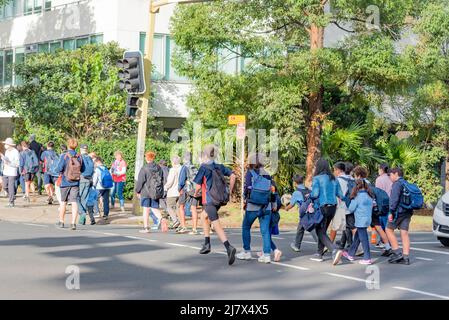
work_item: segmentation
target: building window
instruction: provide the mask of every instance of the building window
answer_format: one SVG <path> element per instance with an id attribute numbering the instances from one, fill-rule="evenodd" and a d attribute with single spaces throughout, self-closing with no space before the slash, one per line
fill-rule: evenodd
<path id="1" fill-rule="evenodd" d="M 47 11 L 51 10 L 51 0 L 45 0 L 45 4 L 44 5 L 45 11 Z"/>
<path id="2" fill-rule="evenodd" d="M 90 37 L 90 43 L 93 44 L 102 44 L 103 42 L 103 35 L 101 34 L 97 35 L 94 35 Z"/>
<path id="3" fill-rule="evenodd" d="M 12 85 L 13 75 L 13 50 L 8 50 L 4 52 L 5 57 L 4 61 L 4 84 L 5 86 L 9 86 Z"/>
<path id="4" fill-rule="evenodd" d="M 83 38 L 80 38 L 76 39 L 76 49 L 78 49 L 85 45 L 89 44 L 89 38 L 87 37 Z"/>
<path id="5" fill-rule="evenodd" d="M 49 51 L 49 43 L 43 43 L 38 45 L 38 53 L 48 53 Z"/>
<path id="6" fill-rule="evenodd" d="M 56 41 L 58 42 L 53 42 L 49 44 L 50 48 L 50 53 L 54 53 L 59 49 L 61 48 L 61 41 Z"/>
<path id="7" fill-rule="evenodd" d="M 2 6 L 2 13 L 4 13 L 0 15 L 0 20 L 4 19 L 8 19 L 14 17 L 16 13 L 16 10 L 17 0 L 12 0 L 14 1 L 10 1 L 6 4 Z"/>
<path id="8" fill-rule="evenodd" d="M 172 59 L 171 59 L 176 49 L 176 45 L 173 39 L 168 36 L 167 35 L 167 39 L 166 60 L 166 69 L 167 67 L 166 73 L 168 76 L 167 80 L 178 81 L 188 81 L 188 78 L 178 75 L 172 63 Z"/>
<path id="9" fill-rule="evenodd" d="M 69 40 L 64 40 L 63 43 L 63 49 L 66 50 L 74 50 L 75 48 L 75 40 L 73 39 Z"/>
<path id="10" fill-rule="evenodd" d="M 3 86 L 4 72 L 4 52 L 2 51 L 0 51 L 0 87 Z"/>
<path id="11" fill-rule="evenodd" d="M 15 65 L 17 65 L 24 62 L 25 60 L 25 49 L 23 48 L 17 48 L 15 51 Z M 15 85 L 19 85 L 22 83 L 22 79 L 16 75 L 14 81 Z"/>
<path id="12" fill-rule="evenodd" d="M 165 36 L 158 34 L 154 35 L 153 48 L 153 52 L 152 63 L 153 65 L 151 79 L 154 80 L 163 80 L 166 78 L 165 57 Z M 145 55 L 145 49 L 146 33 L 140 33 L 140 51 Z"/>

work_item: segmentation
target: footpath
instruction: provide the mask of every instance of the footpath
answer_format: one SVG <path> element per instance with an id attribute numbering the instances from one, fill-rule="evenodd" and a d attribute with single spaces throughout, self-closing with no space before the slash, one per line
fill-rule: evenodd
<path id="1" fill-rule="evenodd" d="M 47 196 L 32 195 L 30 203 L 26 203 L 20 195 L 17 195 L 16 208 L 7 208 L 8 200 L 4 197 L 0 197 L 0 220 L 12 222 L 20 222 L 40 224 L 55 224 L 58 220 L 58 204 L 48 205 L 47 202 Z M 125 205 L 125 213 L 122 213 L 119 208 L 111 209 L 107 224 L 138 225 L 143 223 L 143 220 L 141 216 L 136 216 L 131 213 L 131 203 Z M 68 222 L 71 216 L 71 207 L 68 205 L 66 220 Z M 98 224 L 106 224 L 100 217 L 96 220 Z"/>

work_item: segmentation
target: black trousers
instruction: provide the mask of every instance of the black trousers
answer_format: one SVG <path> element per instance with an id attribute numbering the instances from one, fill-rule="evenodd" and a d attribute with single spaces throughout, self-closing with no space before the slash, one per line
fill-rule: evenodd
<path id="1" fill-rule="evenodd" d="M 322 255 L 325 247 L 327 247 L 330 252 L 332 252 L 337 248 L 332 242 L 327 234 L 327 230 L 331 222 L 335 215 L 337 206 L 335 204 L 330 206 L 324 206 L 320 208 L 323 215 L 323 220 L 321 224 L 316 227 L 316 231 L 318 238 L 318 252 Z"/>

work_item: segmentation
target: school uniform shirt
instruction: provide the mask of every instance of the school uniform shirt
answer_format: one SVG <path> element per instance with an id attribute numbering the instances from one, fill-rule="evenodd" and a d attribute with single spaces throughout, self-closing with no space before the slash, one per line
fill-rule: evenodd
<path id="1" fill-rule="evenodd" d="M 290 201 L 290 205 L 293 206 L 297 205 L 299 208 L 301 205 L 305 200 L 303 194 L 300 190 L 306 190 L 306 188 L 303 184 L 299 184 L 301 185 L 298 185 L 297 190 L 293 192 L 292 197 Z"/>
<path id="2" fill-rule="evenodd" d="M 126 182 L 126 179 L 127 163 L 123 160 L 120 161 L 116 160 L 112 163 L 111 168 L 111 172 L 113 180 L 113 182 L 119 183 L 120 182 Z"/>
<path id="3" fill-rule="evenodd" d="M 164 189 L 167 193 L 167 198 L 178 197 L 179 197 L 180 194 L 178 190 L 180 171 L 181 173 L 181 166 L 179 165 L 174 165 L 169 171 L 167 181 L 165 185 L 164 184 Z"/>
<path id="4" fill-rule="evenodd" d="M 348 180 L 355 180 L 349 175 L 342 175 L 336 178 L 339 184 L 343 195 L 347 195 L 346 194 L 348 190 Z M 345 214 L 350 214 L 345 202 L 346 201 L 341 201 L 338 201 L 337 210 L 344 210 L 345 212 Z"/>
<path id="5" fill-rule="evenodd" d="M 403 208 L 400 204 L 402 199 L 404 179 L 400 177 L 400 179 L 393 183 L 392 188 L 390 200 L 390 212 L 394 214 L 396 211 L 398 215 L 404 215 L 409 214 L 409 215 L 413 214 L 413 210 L 411 209 L 407 209 Z"/>
<path id="6" fill-rule="evenodd" d="M 49 168 L 47 168 L 48 162 L 52 155 L 57 155 L 55 151 L 51 149 L 52 150 L 46 150 L 43 152 L 42 152 L 40 160 L 43 162 L 43 172 L 46 173 L 47 173 Z"/>
<path id="7" fill-rule="evenodd" d="M 219 169 L 223 174 L 223 175 L 228 177 L 232 175 L 232 170 L 226 167 L 222 164 L 217 164 L 213 161 L 209 161 L 202 164 L 199 169 L 197 174 L 194 179 L 194 183 L 198 184 L 202 186 L 202 201 L 203 205 L 207 205 L 211 203 L 210 197 L 208 193 L 212 186 L 212 171 L 208 167 L 212 166 Z"/>
<path id="8" fill-rule="evenodd" d="M 4 160 L 3 175 L 6 176 L 14 177 L 18 176 L 18 170 L 20 163 L 20 155 L 19 151 L 15 148 L 11 148 L 6 150 Z"/>
<path id="9" fill-rule="evenodd" d="M 73 181 L 75 182 L 68 181 L 64 174 L 69 161 L 70 161 L 70 157 L 66 154 L 69 153 L 72 157 L 77 155 L 77 152 L 73 150 L 69 150 L 69 151 L 62 154 L 59 161 L 58 166 L 58 172 L 62 175 L 62 179 L 60 187 L 62 188 L 71 187 L 79 187 L 79 181 Z M 78 159 L 81 163 L 81 173 L 83 173 L 85 169 L 84 163 L 81 156 L 78 156 Z"/>
<path id="10" fill-rule="evenodd" d="M 375 184 L 376 187 L 383 190 L 387 193 L 390 198 L 391 196 L 391 195 L 393 183 L 387 173 L 381 175 L 376 179 Z"/>
<path id="11" fill-rule="evenodd" d="M 101 175 L 102 170 L 109 170 L 103 165 L 102 165 L 95 168 L 93 178 L 93 187 L 94 187 L 98 190 L 105 190 L 110 188 L 105 188 L 102 186 Z"/>
<path id="12" fill-rule="evenodd" d="M 372 222 L 372 217 L 373 199 L 369 196 L 368 192 L 364 190 L 360 190 L 355 198 L 351 202 L 349 208 L 350 213 L 354 213 L 355 219 L 355 227 L 360 228 L 366 228 L 370 226 Z"/>

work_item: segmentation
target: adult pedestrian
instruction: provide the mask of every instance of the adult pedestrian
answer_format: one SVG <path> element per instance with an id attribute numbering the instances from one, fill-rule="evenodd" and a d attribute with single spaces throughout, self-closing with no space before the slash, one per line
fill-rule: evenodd
<path id="1" fill-rule="evenodd" d="M 12 138 L 8 138 L 4 141 L 5 149 L 5 154 L 0 153 L 0 156 L 3 163 L 3 186 L 7 193 L 9 201 L 7 207 L 12 208 L 15 206 L 16 183 L 17 178 L 18 174 L 18 169 L 20 165 L 20 155 Z"/>
<path id="2" fill-rule="evenodd" d="M 55 185 L 58 178 L 59 174 L 57 170 L 60 156 L 56 152 L 53 147 L 55 147 L 53 142 L 47 142 L 47 149 L 41 155 L 40 159 L 43 163 L 44 183 L 44 187 L 48 197 L 46 202 L 50 205 L 53 204 L 55 192 Z"/>
<path id="3" fill-rule="evenodd" d="M 109 206 L 110 190 L 113 186 L 113 179 L 108 168 L 104 164 L 103 160 L 99 156 L 95 160 L 95 168 L 93 178 L 93 186 L 98 192 L 98 197 L 102 199 L 103 205 L 103 219 L 108 220 L 110 210 Z"/>
<path id="4" fill-rule="evenodd" d="M 318 254 L 320 255 L 317 260 L 324 261 L 323 256 L 325 246 L 332 254 L 333 265 L 336 265 L 339 261 L 343 252 L 336 247 L 329 238 L 327 234 L 327 230 L 331 222 L 335 215 L 337 206 L 337 197 L 343 200 L 344 198 L 339 184 L 335 177 L 332 173 L 329 164 L 327 160 L 321 158 L 317 161 L 314 176 L 312 180 L 312 189 L 310 197 L 314 200 L 316 209 L 320 209 L 323 216 L 323 219 L 321 223 L 317 224 L 316 229 L 318 240 Z"/>
<path id="5" fill-rule="evenodd" d="M 171 163 L 172 167 L 170 168 L 168 176 L 167 181 L 164 186 L 164 190 L 167 195 L 167 210 L 172 221 L 171 229 L 176 229 L 180 224 L 177 215 L 178 210 L 179 192 L 178 187 L 181 168 L 180 161 L 180 157 L 176 156 L 172 156 Z"/>
<path id="6" fill-rule="evenodd" d="M 205 148 L 203 154 L 207 159 L 206 163 L 202 163 L 193 181 L 197 185 L 193 197 L 198 197 L 201 191 L 203 209 L 203 226 L 205 237 L 204 243 L 199 253 L 202 254 L 207 254 L 211 252 L 210 233 L 210 223 L 211 221 L 215 231 L 226 249 L 228 257 L 228 264 L 232 265 L 235 260 L 236 249 L 230 243 L 220 222 L 218 212 L 222 205 L 229 201 L 229 197 L 233 190 L 235 183 L 236 177 L 232 170 L 226 167 L 222 164 L 217 164 L 215 160 L 218 154 L 218 150 L 215 146 L 211 145 Z M 229 188 L 224 178 L 225 176 L 230 177 Z"/>
<path id="7" fill-rule="evenodd" d="M 58 227 L 64 228 L 65 217 L 66 211 L 67 203 L 71 203 L 72 214 L 71 225 L 71 230 L 76 230 L 76 225 L 78 214 L 78 205 L 79 189 L 81 174 L 84 170 L 84 166 L 81 155 L 76 152 L 78 145 L 77 139 L 71 138 L 67 142 L 68 151 L 65 154 L 61 155 L 58 166 L 58 171 L 61 176 L 61 183 L 60 187 L 61 197 L 61 203 L 59 211 L 59 218 Z"/>
<path id="8" fill-rule="evenodd" d="M 272 209 L 277 208 L 273 195 L 274 185 L 272 178 L 264 168 L 262 155 L 258 154 L 253 154 L 248 157 L 248 169 L 245 175 L 244 186 L 244 198 L 245 214 L 243 220 L 242 227 L 243 251 L 236 255 L 237 259 L 244 260 L 252 260 L 251 247 L 251 228 L 256 219 L 258 219 L 263 242 L 263 254 L 257 260 L 262 263 L 271 263 L 271 229 L 270 231 Z M 252 189 L 256 180 L 261 180 L 264 184 L 265 189 L 262 191 Z M 282 253 L 277 248 L 274 250 L 275 260 L 278 261 Z M 259 192 L 264 197 L 256 197 L 255 192 Z M 270 189 L 266 190 L 267 186 Z"/>
<path id="9" fill-rule="evenodd" d="M 40 143 L 36 141 L 36 136 L 35 134 L 31 134 L 29 140 L 29 148 L 34 151 L 39 161 L 39 167 L 35 175 L 37 179 L 37 190 L 39 195 L 42 195 L 42 189 L 44 185 L 44 181 L 43 164 L 41 160 L 40 161 L 43 150 L 43 145 Z"/>
<path id="10" fill-rule="evenodd" d="M 145 155 L 146 165 L 140 170 L 135 190 L 141 201 L 141 206 L 143 207 L 144 229 L 139 231 L 142 233 L 150 233 L 149 222 L 150 211 L 152 211 L 158 220 L 158 230 L 161 223 L 162 217 L 159 203 L 161 198 L 164 196 L 163 172 L 160 166 L 153 161 L 155 161 L 156 153 L 152 151 L 148 151 Z"/>
<path id="11" fill-rule="evenodd" d="M 59 171 L 59 161 L 58 163 L 58 167 L 57 171 L 58 175 L 57 179 L 55 183 L 55 194 L 59 205 L 61 206 L 62 202 L 61 197 L 61 188 L 60 188 L 62 181 L 62 176 L 60 172 Z M 60 157 L 67 153 L 67 147 L 64 143 L 62 146 L 61 144 L 61 150 Z"/>
<path id="12" fill-rule="evenodd" d="M 116 151 L 114 155 L 115 155 L 115 159 L 111 166 L 111 172 L 113 179 L 114 185 L 112 190 L 111 199 L 111 207 L 115 209 L 115 199 L 117 196 L 119 200 L 120 208 L 121 212 L 125 212 L 125 206 L 124 189 L 126 181 L 127 164 L 123 157 L 123 153 L 120 151 Z"/>
<path id="13" fill-rule="evenodd" d="M 93 184 L 94 169 L 94 163 L 92 159 L 89 155 L 89 148 L 87 144 L 82 144 L 80 147 L 80 152 L 84 166 L 84 170 L 81 174 L 79 189 L 79 194 L 78 203 L 80 218 L 79 223 L 84 225 L 86 221 L 86 216 L 88 212 L 88 208 L 87 203 L 90 191 Z"/>
<path id="14" fill-rule="evenodd" d="M 25 183 L 25 193 L 24 200 L 29 203 L 30 201 L 30 196 L 31 184 L 34 180 L 35 176 L 39 170 L 40 162 L 38 157 L 35 151 L 31 150 L 29 142 L 23 141 L 21 145 L 23 151 L 22 151 L 20 159 L 20 172 L 24 179 Z"/>

